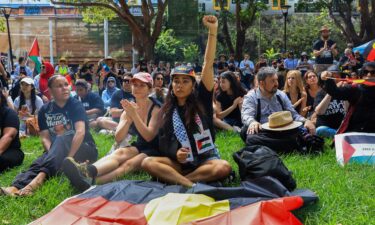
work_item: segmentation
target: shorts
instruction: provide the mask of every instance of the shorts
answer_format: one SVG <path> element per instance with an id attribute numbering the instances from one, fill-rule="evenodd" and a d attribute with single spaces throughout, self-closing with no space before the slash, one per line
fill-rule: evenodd
<path id="1" fill-rule="evenodd" d="M 205 154 L 192 162 L 185 163 L 181 164 L 181 168 L 184 174 L 190 173 L 191 172 L 195 170 L 203 164 L 207 162 L 212 160 L 216 160 L 221 159 L 219 152 L 216 147 L 215 149 L 209 152 L 206 152 L 209 154 Z"/>

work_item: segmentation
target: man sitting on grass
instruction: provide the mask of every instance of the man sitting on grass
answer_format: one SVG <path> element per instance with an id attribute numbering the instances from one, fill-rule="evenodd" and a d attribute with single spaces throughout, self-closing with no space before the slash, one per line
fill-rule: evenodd
<path id="1" fill-rule="evenodd" d="M 41 108 L 38 115 L 38 121 L 40 128 L 40 134 L 45 153 L 34 161 L 27 171 L 18 174 L 10 187 L 0 189 L 0 195 L 21 196 L 31 195 L 35 189 L 42 185 L 45 180 L 55 175 L 60 169 L 62 162 L 65 157 L 74 157 L 78 162 L 92 161 L 96 161 L 98 154 L 94 141 L 89 131 L 88 123 L 86 113 L 81 103 L 77 100 L 70 96 L 70 90 L 68 82 L 64 76 L 56 75 L 49 79 L 48 84 L 49 92 L 53 96 L 53 100 Z"/>
<path id="2" fill-rule="evenodd" d="M 271 131 L 262 129 L 262 124 L 269 122 L 268 117 L 273 113 L 283 111 L 290 111 L 292 115 L 293 120 L 304 123 L 304 127 L 308 129 L 311 134 L 315 133 L 315 127 L 313 123 L 297 113 L 286 94 L 278 89 L 278 78 L 276 70 L 270 67 L 262 67 L 258 73 L 257 76 L 259 87 L 250 91 L 244 98 L 241 115 L 244 126 L 241 133 L 241 137 L 249 146 L 256 145 L 264 145 L 278 152 L 288 152 L 297 149 L 296 139 L 295 138 L 298 133 L 297 129 L 278 131 Z"/>

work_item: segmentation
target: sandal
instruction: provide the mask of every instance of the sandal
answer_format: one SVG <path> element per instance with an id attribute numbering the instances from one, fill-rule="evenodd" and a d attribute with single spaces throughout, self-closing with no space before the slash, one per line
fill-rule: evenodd
<path id="1" fill-rule="evenodd" d="M 23 188 L 20 190 L 19 191 L 16 195 L 19 196 L 23 197 L 25 196 L 29 196 L 33 194 L 34 192 L 34 191 L 33 187 L 29 184 L 27 185 Z"/>

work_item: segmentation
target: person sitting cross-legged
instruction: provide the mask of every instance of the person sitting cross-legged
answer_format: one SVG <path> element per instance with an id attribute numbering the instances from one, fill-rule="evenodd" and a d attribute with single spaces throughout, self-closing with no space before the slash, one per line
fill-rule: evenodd
<path id="1" fill-rule="evenodd" d="M 40 157 L 35 160 L 27 170 L 17 175 L 10 187 L 2 188 L 0 193 L 13 196 L 15 195 L 22 196 L 30 195 L 49 178 L 56 175 L 60 170 L 63 161 L 67 156 L 72 157 L 81 162 L 96 161 L 98 154 L 94 140 L 89 131 L 88 123 L 84 108 L 77 100 L 70 96 L 70 90 L 68 81 L 63 75 L 54 75 L 49 79 L 48 84 L 49 92 L 52 96 L 53 100 L 42 107 L 39 112 L 38 117 L 38 121 L 40 128 L 41 141 L 45 151 Z"/>
<path id="2" fill-rule="evenodd" d="M 214 143 L 213 109 L 212 104 L 214 80 L 213 64 L 216 46 L 217 24 L 217 19 L 213 16 L 204 16 L 203 21 L 204 25 L 209 28 L 209 32 L 205 58 L 201 81 L 197 86 L 193 67 L 183 66 L 179 66 L 175 68 L 171 76 L 171 82 L 165 104 L 161 109 L 160 118 L 161 127 L 159 130 L 159 151 L 163 157 L 149 157 L 143 160 L 142 165 L 143 169 L 153 176 L 166 182 L 191 187 L 197 182 L 210 182 L 219 180 L 228 176 L 231 171 L 231 167 L 227 161 L 220 159 L 219 153 Z"/>
<path id="3" fill-rule="evenodd" d="M 280 152 L 288 152 L 298 148 L 295 137 L 298 133 L 297 129 L 275 132 L 262 129 L 262 124 L 269 122 L 268 117 L 273 113 L 283 111 L 290 111 L 292 115 L 293 120 L 302 122 L 312 135 L 315 133 L 315 127 L 313 123 L 297 113 L 286 94 L 278 89 L 278 78 L 276 70 L 271 67 L 262 67 L 258 73 L 257 76 L 259 87 L 250 91 L 244 98 L 241 115 L 243 124 L 246 125 L 242 128 L 241 137 L 249 146 L 256 145 L 263 145 L 269 147 L 275 151 Z"/>
<path id="4" fill-rule="evenodd" d="M 135 98 L 136 103 L 130 101 L 125 99 L 121 101 L 122 107 L 124 111 L 120 117 L 120 121 L 115 134 L 115 139 L 118 144 L 127 137 L 129 131 L 132 129 L 137 136 L 137 141 L 130 146 L 117 149 L 113 153 L 102 158 L 93 164 L 79 164 L 72 158 L 65 159 L 63 165 L 63 171 L 69 179 L 72 185 L 81 191 L 88 189 L 93 183 L 108 183 L 132 171 L 140 168 L 142 160 L 148 156 L 154 156 L 159 154 L 156 149 L 157 145 L 157 114 L 159 113 L 160 103 L 154 98 L 148 97 L 152 90 L 153 79 L 150 74 L 142 72 L 134 75 L 131 80 L 132 88 L 132 92 Z"/>

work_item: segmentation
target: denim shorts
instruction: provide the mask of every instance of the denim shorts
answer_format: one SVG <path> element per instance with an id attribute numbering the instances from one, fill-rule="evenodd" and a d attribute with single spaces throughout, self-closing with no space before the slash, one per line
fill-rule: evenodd
<path id="1" fill-rule="evenodd" d="M 185 173 L 189 173 L 195 170 L 203 164 L 211 160 L 216 160 L 221 159 L 219 152 L 216 147 L 215 149 L 203 154 L 192 162 L 185 163 L 181 164 L 181 168 L 184 174 Z"/>

